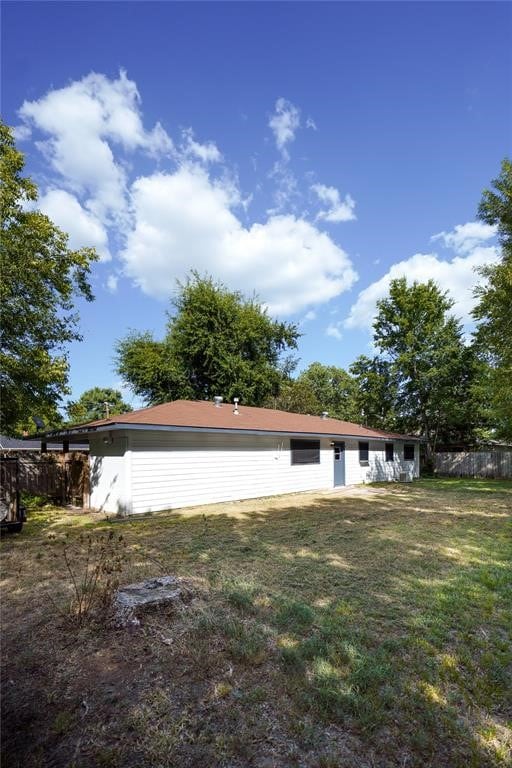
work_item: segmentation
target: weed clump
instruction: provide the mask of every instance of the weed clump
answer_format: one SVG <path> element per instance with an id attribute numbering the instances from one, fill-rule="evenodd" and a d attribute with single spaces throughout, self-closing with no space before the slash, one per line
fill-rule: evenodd
<path id="1" fill-rule="evenodd" d="M 73 624 L 80 625 L 92 620 L 103 620 L 110 614 L 114 594 L 119 586 L 119 577 L 127 561 L 126 544 L 122 535 L 111 532 L 99 534 L 82 534 L 73 540 L 66 539 L 55 553 L 55 557 L 62 558 L 72 590 L 71 598 L 64 607 L 57 605 L 59 612 Z"/>
<path id="2" fill-rule="evenodd" d="M 278 606 L 275 616 L 275 622 L 277 626 L 290 631 L 299 633 L 304 631 L 310 627 L 313 623 L 315 618 L 314 612 L 310 606 L 303 602 L 295 600 L 282 600 Z"/>
<path id="3" fill-rule="evenodd" d="M 249 581 L 243 580 L 231 580 L 224 585 L 223 592 L 230 605 L 245 613 L 252 614 L 256 612 L 255 600 L 258 596 L 260 592 L 258 586 Z"/>

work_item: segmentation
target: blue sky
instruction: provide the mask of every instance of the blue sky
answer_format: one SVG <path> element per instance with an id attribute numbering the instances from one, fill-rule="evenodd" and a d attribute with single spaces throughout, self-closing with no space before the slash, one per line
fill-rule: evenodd
<path id="1" fill-rule="evenodd" d="M 315 360 L 346 367 L 361 353 L 369 353 L 375 301 L 385 295 L 390 278 L 404 275 L 420 281 L 432 277 L 454 297 L 456 313 L 468 324 L 476 267 L 499 257 L 493 231 L 475 220 L 481 192 L 498 173 L 502 157 L 511 154 L 512 118 L 511 4 L 490 2 L 422 3 L 340 3 L 4 2 L 2 12 L 2 116 L 15 129 L 19 147 L 26 153 L 27 171 L 40 184 L 40 207 L 71 235 L 72 245 L 95 245 L 103 256 L 92 273 L 96 302 L 79 305 L 83 341 L 70 347 L 72 396 L 92 386 L 120 386 L 113 364 L 115 342 L 132 328 L 162 334 L 175 281 L 195 267 L 250 295 L 254 290 L 272 313 L 301 324 L 300 368 Z"/>

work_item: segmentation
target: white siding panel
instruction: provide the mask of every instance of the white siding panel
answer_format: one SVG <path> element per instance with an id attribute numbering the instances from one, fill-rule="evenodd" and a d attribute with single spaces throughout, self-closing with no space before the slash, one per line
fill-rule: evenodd
<path id="1" fill-rule="evenodd" d="M 113 443 L 105 444 L 100 436 L 90 437 L 91 507 L 118 514 L 138 513 L 279 494 L 334 488 L 334 458 L 330 438 L 321 438 L 320 464 L 291 465 L 290 438 L 262 436 L 185 433 L 143 430 L 131 432 L 113 432 Z M 419 477 L 419 447 L 415 444 L 415 462 L 403 462 L 403 441 L 394 441 L 394 462 L 385 462 L 385 442 L 370 440 L 368 465 L 362 465 L 359 460 L 359 440 L 354 438 L 345 440 L 345 484 L 350 485 L 376 481 L 397 480 L 400 472 L 407 471 Z"/>
<path id="2" fill-rule="evenodd" d="M 128 514 L 132 511 L 130 502 L 131 492 L 129 478 L 127 456 L 127 436 L 115 432 L 112 443 L 105 444 L 101 436 L 91 436 L 90 443 L 89 461 L 90 467 L 91 487 L 90 508 L 116 514 Z"/>
<path id="3" fill-rule="evenodd" d="M 333 452 L 328 439 L 321 439 L 320 464 L 304 465 L 292 465 L 288 439 L 249 436 L 137 432 L 131 436 L 132 511 L 143 512 L 271 495 L 328 488 L 333 487 Z"/>
<path id="4" fill-rule="evenodd" d="M 359 460 L 359 440 L 346 440 L 346 481 L 347 485 L 357 484 L 369 482 L 381 482 L 398 480 L 401 472 L 406 472 L 413 477 L 419 477 L 419 445 L 415 443 L 415 461 L 404 461 L 404 442 L 399 440 L 393 441 L 394 451 L 394 457 L 392 462 L 386 462 L 385 442 L 379 441 L 369 441 L 369 461 L 367 465 L 361 464 Z"/>

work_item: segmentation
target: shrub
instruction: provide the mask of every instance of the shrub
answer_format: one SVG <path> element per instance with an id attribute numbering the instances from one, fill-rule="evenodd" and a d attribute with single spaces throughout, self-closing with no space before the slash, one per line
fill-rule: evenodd
<path id="1" fill-rule="evenodd" d="M 50 498 L 48 496 L 40 494 L 34 494 L 26 492 L 22 492 L 20 495 L 20 501 L 21 505 L 25 507 L 29 511 L 35 511 L 43 509 L 48 506 L 52 505 Z"/>

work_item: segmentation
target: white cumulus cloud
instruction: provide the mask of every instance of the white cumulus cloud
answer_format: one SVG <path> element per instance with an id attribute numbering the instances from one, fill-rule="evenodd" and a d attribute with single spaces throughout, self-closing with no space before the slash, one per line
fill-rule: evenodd
<path id="1" fill-rule="evenodd" d="M 145 128 L 137 84 L 122 71 L 116 79 L 96 72 L 48 92 L 40 98 L 22 103 L 20 134 L 30 136 L 47 160 L 40 206 L 70 236 L 71 246 L 93 245 L 105 260 L 109 258 L 109 242 L 121 264 L 102 280 L 105 289 L 116 292 L 119 273 L 132 279 L 148 296 L 166 299 L 192 268 L 219 278 L 230 287 L 257 294 L 273 314 L 285 315 L 305 311 L 350 289 L 358 277 L 349 258 L 337 242 L 297 210 L 304 195 L 291 169 L 288 148 L 301 124 L 300 110 L 285 98 L 278 99 L 269 121 L 280 156 L 268 177 L 273 183 L 274 206 L 261 221 L 247 221 L 252 192 L 242 194 L 235 169 L 230 169 L 214 141 L 199 142 L 192 128 L 182 129 L 175 142 L 158 122 L 152 129 Z M 353 201 L 348 197 L 343 201 L 330 195 L 325 220 L 347 220 Z M 149 159 L 165 158 L 166 172 L 147 167 Z M 145 164 L 137 166 L 140 153 L 145 155 Z M 258 185 L 253 192 L 263 193 Z"/>
<path id="2" fill-rule="evenodd" d="M 182 153 L 185 158 L 189 157 L 206 164 L 211 163 L 222 161 L 222 156 L 216 145 L 212 141 L 202 144 L 196 141 L 192 129 L 187 129 L 183 131 L 183 138 Z"/>
<path id="3" fill-rule="evenodd" d="M 289 101 L 283 98 L 279 98 L 276 102 L 275 107 L 275 112 L 271 117 L 268 124 L 274 134 L 277 147 L 285 157 L 288 157 L 286 148 L 286 144 L 294 140 L 296 132 L 300 126 L 300 110 Z"/>
<path id="4" fill-rule="evenodd" d="M 29 140 L 31 138 L 32 132 L 29 126 L 21 124 L 22 125 L 14 126 L 12 130 L 14 138 L 18 142 Z"/>
<path id="5" fill-rule="evenodd" d="M 51 165 L 73 192 L 89 197 L 88 207 L 103 220 L 122 217 L 126 208 L 126 174 L 122 165 L 114 156 L 113 146 L 117 145 L 127 151 L 142 149 L 152 156 L 171 153 L 173 143 L 159 123 L 149 132 L 144 129 L 140 109 L 140 99 L 136 85 L 122 70 L 117 80 L 111 80 L 101 74 L 93 73 L 62 88 L 50 91 L 39 100 L 24 102 L 18 113 L 28 128 L 33 126 L 50 137 L 37 145 L 43 150 Z"/>
<path id="6" fill-rule="evenodd" d="M 192 266 L 200 271 L 211 273 L 229 285 L 249 292 L 256 291 L 274 314 L 290 314 L 316 303 L 325 302 L 351 287 L 357 276 L 347 255 L 330 237 L 305 220 L 292 215 L 272 216 L 266 222 L 244 227 L 233 211 L 233 193 L 220 182 L 215 182 L 200 168 L 183 166 L 174 173 L 158 173 L 137 179 L 132 187 L 132 205 L 135 217 L 135 226 L 128 236 L 126 246 L 121 254 L 125 271 L 148 295 L 166 299 L 175 288 L 175 278 L 183 279 Z"/>
<path id="7" fill-rule="evenodd" d="M 341 330 L 341 325 L 342 325 L 341 321 L 336 323 L 332 323 L 328 325 L 325 331 L 326 335 L 334 338 L 340 341 L 343 337 Z"/>
<path id="8" fill-rule="evenodd" d="M 353 220 L 356 218 L 354 211 L 355 202 L 350 195 L 346 195 L 342 202 L 339 191 L 336 188 L 320 184 L 315 184 L 310 188 L 317 196 L 321 202 L 327 206 L 326 210 L 320 211 L 315 219 L 335 223 Z"/>
<path id="9" fill-rule="evenodd" d="M 450 259 L 442 259 L 435 253 L 418 253 L 407 259 L 392 265 L 386 274 L 359 293 L 357 300 L 352 306 L 344 324 L 349 328 L 370 328 L 376 313 L 376 304 L 378 300 L 387 297 L 391 280 L 406 277 L 409 283 L 414 281 L 425 282 L 432 278 L 455 301 L 451 312 L 466 325 L 471 324 L 471 312 L 475 304 L 473 291 L 480 278 L 476 271 L 477 267 L 496 262 L 499 257 L 499 249 L 494 246 L 481 244 L 491 236 L 486 228 L 481 230 L 461 224 L 451 232 L 442 234 L 443 241 L 455 251 L 455 255 Z"/>
<path id="10" fill-rule="evenodd" d="M 61 229 L 69 235 L 69 244 L 71 248 L 76 249 L 87 246 L 95 248 L 103 261 L 109 261 L 111 257 L 108 246 L 108 237 L 107 232 L 101 221 L 90 212 L 84 209 L 78 200 L 70 193 L 61 189 L 50 189 L 37 201 L 37 207 L 44 213 Z"/>
<path id="11" fill-rule="evenodd" d="M 454 230 L 450 232 L 441 232 L 433 236 L 430 240 L 435 241 L 440 240 L 447 247 L 452 249 L 459 254 L 468 254 L 477 246 L 486 241 L 493 238 L 497 232 L 497 228 L 481 222 L 475 221 L 455 226 Z"/>
<path id="12" fill-rule="evenodd" d="M 118 286 L 118 282 L 119 278 L 118 276 L 114 274 L 110 274 L 107 279 L 106 286 L 107 290 L 111 293 L 113 294 L 117 292 Z"/>
<path id="13" fill-rule="evenodd" d="M 294 210 L 296 203 L 300 200 L 301 196 L 299 188 L 298 180 L 290 169 L 286 161 L 277 161 L 269 174 L 269 178 L 273 180 L 275 184 L 275 188 L 273 196 L 274 206 L 267 209 L 267 214 L 270 215 L 281 213 L 286 210 Z"/>

